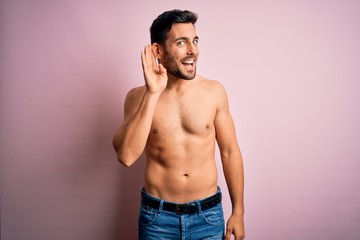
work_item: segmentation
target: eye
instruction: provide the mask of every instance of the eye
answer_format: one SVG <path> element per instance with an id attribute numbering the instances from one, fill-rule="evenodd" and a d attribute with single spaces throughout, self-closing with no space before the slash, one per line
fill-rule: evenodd
<path id="1" fill-rule="evenodd" d="M 194 45 L 198 45 L 199 41 L 199 39 L 195 39 L 193 42 Z"/>
<path id="2" fill-rule="evenodd" d="M 178 41 L 177 44 L 178 46 L 182 46 L 186 44 L 186 42 L 184 41 Z"/>

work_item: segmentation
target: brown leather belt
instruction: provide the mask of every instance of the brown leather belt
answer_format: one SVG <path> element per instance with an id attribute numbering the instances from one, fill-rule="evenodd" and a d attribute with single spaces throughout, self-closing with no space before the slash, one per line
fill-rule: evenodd
<path id="1" fill-rule="evenodd" d="M 162 210 L 176 213 L 177 214 L 192 214 L 197 212 L 198 210 L 198 205 L 196 201 L 191 202 L 183 204 L 178 204 L 164 201 L 163 205 Z M 217 192 L 216 194 L 208 198 L 199 201 L 201 209 L 202 210 L 206 210 L 211 208 L 217 205 L 221 202 L 222 199 L 221 192 Z M 153 199 L 144 195 L 142 195 L 142 203 L 144 206 L 148 206 L 155 209 L 159 209 L 160 207 L 160 200 Z"/>

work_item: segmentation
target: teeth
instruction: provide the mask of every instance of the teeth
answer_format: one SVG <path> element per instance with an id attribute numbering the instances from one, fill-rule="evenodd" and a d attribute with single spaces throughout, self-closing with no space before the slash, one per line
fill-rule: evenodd
<path id="1" fill-rule="evenodd" d="M 184 61 L 184 63 L 189 64 L 193 64 L 194 60 L 186 60 L 188 61 Z"/>

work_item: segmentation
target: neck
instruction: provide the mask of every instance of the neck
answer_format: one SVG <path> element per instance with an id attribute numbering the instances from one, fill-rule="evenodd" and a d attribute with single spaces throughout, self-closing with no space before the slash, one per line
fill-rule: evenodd
<path id="1" fill-rule="evenodd" d="M 179 78 L 173 75 L 169 74 L 168 75 L 168 80 L 166 89 L 168 90 L 172 90 L 181 91 L 184 87 L 188 86 L 192 82 L 197 79 L 197 76 L 195 76 L 195 78 L 191 80 L 190 80 Z"/>

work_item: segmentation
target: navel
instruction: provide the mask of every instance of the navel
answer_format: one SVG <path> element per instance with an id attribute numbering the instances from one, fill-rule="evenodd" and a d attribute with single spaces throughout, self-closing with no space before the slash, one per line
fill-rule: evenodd
<path id="1" fill-rule="evenodd" d="M 184 175 L 182 176 L 189 177 L 189 174 L 188 173 L 184 173 Z"/>

